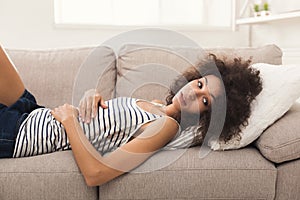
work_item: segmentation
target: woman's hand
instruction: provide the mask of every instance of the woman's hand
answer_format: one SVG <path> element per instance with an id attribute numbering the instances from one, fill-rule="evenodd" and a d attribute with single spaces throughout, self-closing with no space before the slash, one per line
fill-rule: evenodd
<path id="1" fill-rule="evenodd" d="M 100 106 L 104 109 L 108 107 L 105 103 L 103 98 L 97 90 L 93 89 L 86 91 L 83 97 L 80 101 L 79 106 L 79 114 L 82 120 L 83 121 L 89 123 L 91 118 L 94 118 L 97 114 L 98 107 L 100 103 Z"/>
<path id="2" fill-rule="evenodd" d="M 73 106 L 68 104 L 64 104 L 63 106 L 60 106 L 51 111 L 51 113 L 54 117 L 55 119 L 59 121 L 64 125 L 65 125 L 70 122 L 74 122 L 70 120 L 76 120 L 77 122 L 78 114 L 78 109 Z"/>

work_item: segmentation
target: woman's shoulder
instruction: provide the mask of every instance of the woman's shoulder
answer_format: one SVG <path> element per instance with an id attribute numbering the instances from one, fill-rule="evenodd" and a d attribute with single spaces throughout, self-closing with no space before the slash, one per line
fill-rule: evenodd
<path id="1" fill-rule="evenodd" d="M 167 115 L 166 115 L 162 116 L 162 117 L 168 125 L 171 125 L 177 127 L 179 130 L 180 126 L 180 125 L 177 120 Z"/>
<path id="2" fill-rule="evenodd" d="M 166 131 L 172 133 L 170 134 L 174 134 L 178 133 L 179 130 L 180 132 L 180 126 L 178 122 L 173 118 L 169 116 L 165 115 L 157 119 L 153 122 L 152 121 L 153 128 L 158 129 L 156 130 L 165 132 Z"/>
<path id="3" fill-rule="evenodd" d="M 160 138 L 161 143 L 163 141 L 165 141 L 167 143 L 177 135 L 180 129 L 177 122 L 172 118 L 168 116 L 162 116 L 162 117 L 155 120 L 142 126 L 137 133 L 135 137 L 138 138 L 152 138 L 150 137 Z"/>

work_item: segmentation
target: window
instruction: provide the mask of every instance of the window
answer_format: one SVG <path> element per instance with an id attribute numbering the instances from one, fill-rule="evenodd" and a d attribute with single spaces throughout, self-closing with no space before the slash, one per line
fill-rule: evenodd
<path id="1" fill-rule="evenodd" d="M 55 0 L 55 24 L 78 24 L 101 25 L 126 26 L 198 26 L 221 27 L 231 27 L 233 18 L 232 13 L 234 13 L 234 0 Z"/>

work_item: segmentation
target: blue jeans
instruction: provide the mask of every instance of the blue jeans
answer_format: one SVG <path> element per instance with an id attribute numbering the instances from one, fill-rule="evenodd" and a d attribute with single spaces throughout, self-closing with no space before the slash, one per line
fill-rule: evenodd
<path id="1" fill-rule="evenodd" d="M 8 107 L 6 105 L 0 104 L 0 158 L 8 158 L 12 157 L 14 149 L 15 142 L 20 125 L 29 114 L 32 111 L 37 108 L 43 107 L 37 104 L 35 98 L 31 93 L 26 90 L 25 90 L 22 96 L 12 105 Z"/>

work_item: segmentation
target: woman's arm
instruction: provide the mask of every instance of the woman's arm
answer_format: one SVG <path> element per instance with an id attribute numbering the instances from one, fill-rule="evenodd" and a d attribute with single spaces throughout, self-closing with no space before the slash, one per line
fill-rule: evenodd
<path id="1" fill-rule="evenodd" d="M 163 104 L 163 101 L 156 99 L 155 99 L 150 102 L 161 104 Z"/>
<path id="2" fill-rule="evenodd" d="M 103 158 L 99 153 L 95 156 L 90 148 L 94 148 L 87 140 L 76 118 L 76 109 L 69 105 L 65 105 L 55 109 L 52 113 L 57 120 L 61 121 L 65 128 L 77 163 L 86 181 L 87 185 L 94 186 L 103 184 L 122 174 L 131 170 L 139 165 L 147 159 L 154 153 L 161 148 L 174 137 L 178 130 L 178 126 L 174 119 L 167 117 L 158 119 L 147 126 L 140 135 Z"/>

